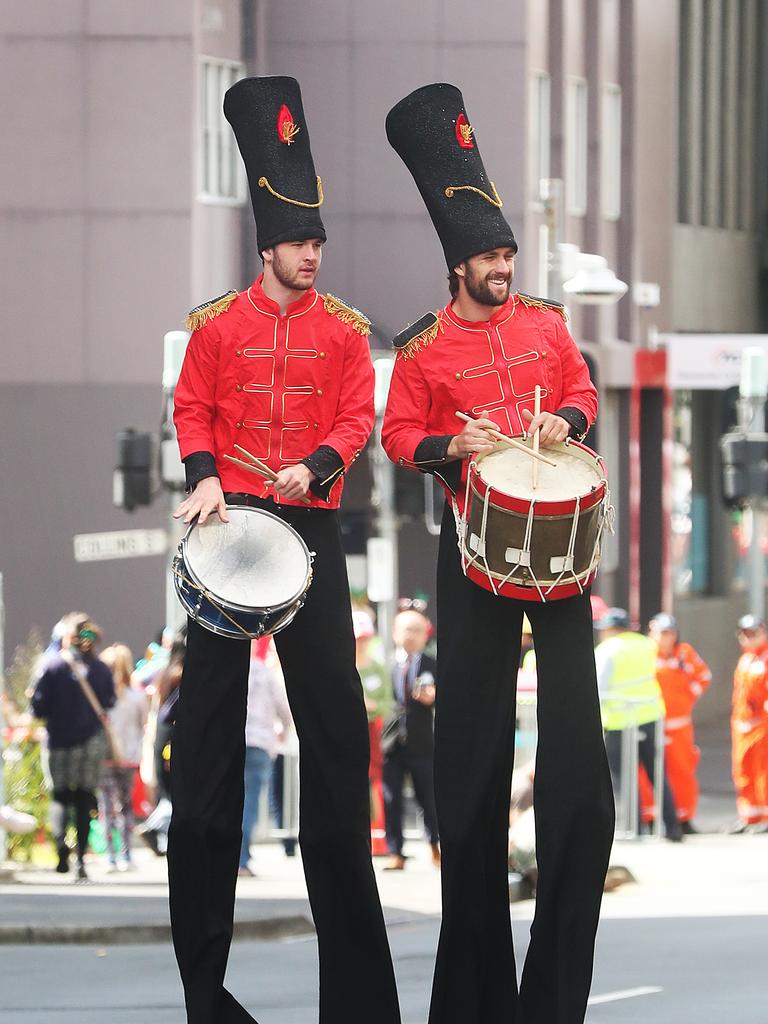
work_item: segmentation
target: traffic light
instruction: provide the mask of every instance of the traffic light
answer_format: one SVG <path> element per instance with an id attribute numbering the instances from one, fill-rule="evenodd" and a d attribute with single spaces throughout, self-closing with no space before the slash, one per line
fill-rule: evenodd
<path id="1" fill-rule="evenodd" d="M 132 512 L 137 507 L 151 504 L 154 494 L 154 472 L 156 439 L 153 434 L 129 428 L 116 434 L 117 462 L 113 477 L 113 505 Z"/>
<path id="2" fill-rule="evenodd" d="M 754 500 L 768 498 L 768 436 L 764 434 L 750 436 L 742 432 L 735 431 L 723 435 L 720 442 L 722 461 L 722 480 L 723 498 L 726 505 L 740 508 Z"/>

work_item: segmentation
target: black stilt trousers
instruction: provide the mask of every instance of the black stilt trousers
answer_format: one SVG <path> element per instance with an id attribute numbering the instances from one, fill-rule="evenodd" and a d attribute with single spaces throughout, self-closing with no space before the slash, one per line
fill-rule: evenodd
<path id="1" fill-rule="evenodd" d="M 347 574 L 335 511 L 297 509 L 249 499 L 289 521 L 315 554 L 314 577 L 305 604 L 292 623 L 275 637 L 300 744 L 300 848 L 319 947 L 320 1024 L 397 1024 L 400 1020 L 391 958 L 370 855 L 367 722 L 360 681 L 356 671 Z M 172 753 L 173 817 L 170 830 L 168 856 L 172 934 L 185 994 L 188 1024 L 232 1024 L 255 1020 L 223 987 L 230 944 L 241 832 L 249 643 L 220 637 L 191 622 Z"/>
<path id="2" fill-rule="evenodd" d="M 452 511 L 447 507 L 442 523 L 437 584 L 438 687 L 435 726 L 435 790 L 442 851 L 443 914 L 429 1020 L 430 1024 L 582 1024 L 591 982 L 595 934 L 614 827 L 613 794 L 602 733 L 593 650 L 589 594 L 542 604 L 498 597 L 471 582 L 462 573 Z M 516 685 L 523 613 L 531 620 L 537 658 L 539 731 L 534 790 L 539 879 L 531 939 L 518 992 L 510 920 L 507 877 L 507 837 L 515 731 Z"/>

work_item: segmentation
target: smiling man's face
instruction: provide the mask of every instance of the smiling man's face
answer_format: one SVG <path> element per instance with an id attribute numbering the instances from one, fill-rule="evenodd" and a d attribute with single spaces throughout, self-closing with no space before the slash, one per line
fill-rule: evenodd
<path id="1" fill-rule="evenodd" d="M 509 246 L 488 251 L 469 258 L 456 268 L 457 277 L 463 282 L 469 297 L 478 303 L 488 306 L 499 306 L 504 304 L 509 297 L 514 273 L 515 250 Z"/>

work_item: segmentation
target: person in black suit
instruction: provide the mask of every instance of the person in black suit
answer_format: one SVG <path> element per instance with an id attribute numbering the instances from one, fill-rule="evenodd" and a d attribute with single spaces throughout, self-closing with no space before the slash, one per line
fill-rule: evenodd
<path id="1" fill-rule="evenodd" d="M 402 870 L 406 864 L 403 849 L 403 789 L 406 774 L 410 774 L 417 802 L 422 810 L 425 828 L 431 845 L 433 865 L 440 865 L 439 837 L 434 795 L 433 766 L 433 706 L 435 701 L 437 661 L 424 653 L 430 630 L 429 620 L 418 610 L 406 610 L 397 615 L 394 622 L 393 635 L 396 647 L 396 662 L 392 672 L 392 682 L 396 705 L 395 716 L 387 723 L 382 741 L 384 749 L 383 783 L 386 836 L 391 858 L 384 870 Z"/>

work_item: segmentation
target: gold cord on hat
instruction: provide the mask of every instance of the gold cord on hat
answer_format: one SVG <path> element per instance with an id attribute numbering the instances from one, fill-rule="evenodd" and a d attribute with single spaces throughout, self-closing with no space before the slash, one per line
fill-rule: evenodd
<path id="1" fill-rule="evenodd" d="M 317 208 L 322 205 L 324 198 L 322 183 L 320 176 L 316 176 L 318 199 L 317 203 L 309 203 L 287 197 L 276 191 L 271 185 L 265 176 L 261 176 L 258 180 L 258 186 L 267 188 L 268 192 L 276 198 L 290 204 L 305 208 Z"/>
<path id="2" fill-rule="evenodd" d="M 447 198 L 452 198 L 456 192 L 466 190 L 473 192 L 481 196 L 494 206 L 500 209 L 504 205 L 496 189 L 494 182 L 489 183 L 494 197 L 476 187 L 471 185 L 464 185 L 450 186 L 446 187 L 444 193 Z"/>

